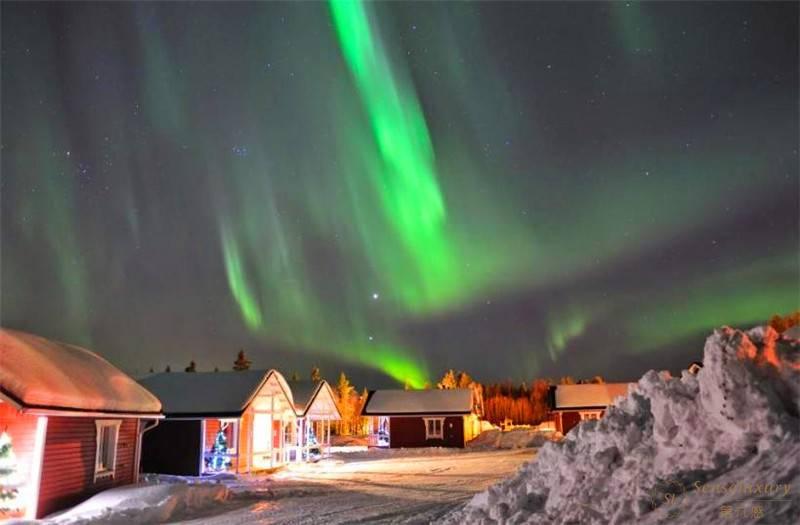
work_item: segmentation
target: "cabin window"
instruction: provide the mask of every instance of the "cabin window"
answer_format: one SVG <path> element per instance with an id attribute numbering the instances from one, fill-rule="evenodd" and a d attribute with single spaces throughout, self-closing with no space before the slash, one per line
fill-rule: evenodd
<path id="1" fill-rule="evenodd" d="M 443 439 L 443 428 L 444 418 L 424 418 L 425 425 L 426 431 L 426 439 Z"/>
<path id="2" fill-rule="evenodd" d="M 96 420 L 96 442 L 95 481 L 99 479 L 111 477 L 113 478 L 116 464 L 116 453 L 119 431 L 121 420 Z"/>
<path id="3" fill-rule="evenodd" d="M 597 420 L 601 418 L 602 412 L 603 411 L 581 411 L 580 414 L 581 420 Z"/>

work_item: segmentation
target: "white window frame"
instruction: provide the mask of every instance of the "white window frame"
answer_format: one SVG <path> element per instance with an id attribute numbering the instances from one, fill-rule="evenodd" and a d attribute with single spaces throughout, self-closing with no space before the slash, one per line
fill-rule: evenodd
<path id="1" fill-rule="evenodd" d="M 443 439 L 444 435 L 444 417 L 427 417 L 423 419 L 425 424 L 426 440 L 431 439 Z M 436 429 L 436 425 L 437 421 L 439 424 L 439 428 L 437 433 Z"/>
<path id="2" fill-rule="evenodd" d="M 590 420 L 597 420 L 601 419 L 602 415 L 602 410 L 593 410 L 591 411 L 580 411 L 580 417 L 581 421 Z"/>
<path id="3" fill-rule="evenodd" d="M 95 420 L 96 428 L 96 449 L 94 479 L 95 482 L 101 479 L 114 478 L 117 459 L 117 455 L 119 432 L 122 420 Z M 105 428 L 112 428 L 110 441 L 105 448 L 107 458 L 101 458 L 103 451 L 102 442 Z M 110 459 L 110 466 L 104 464 L 104 460 Z"/>

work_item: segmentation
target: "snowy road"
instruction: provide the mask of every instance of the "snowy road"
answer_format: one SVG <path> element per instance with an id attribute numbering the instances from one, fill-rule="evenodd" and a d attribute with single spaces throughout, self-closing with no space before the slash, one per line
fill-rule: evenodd
<path id="1" fill-rule="evenodd" d="M 231 488 L 239 494 L 234 499 L 184 523 L 217 525 L 246 524 L 427 523 L 466 501 L 474 494 L 515 472 L 520 465 L 536 456 L 534 448 L 480 452 L 428 451 L 424 454 L 413 451 L 352 455 L 344 462 L 331 462 L 313 465 L 301 465 L 269 477 L 251 479 Z"/>

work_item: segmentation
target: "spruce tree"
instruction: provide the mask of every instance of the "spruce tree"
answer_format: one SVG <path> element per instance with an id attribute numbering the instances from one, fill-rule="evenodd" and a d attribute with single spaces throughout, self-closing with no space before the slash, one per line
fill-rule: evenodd
<path id="1" fill-rule="evenodd" d="M 346 376 L 344 372 L 341 372 L 336 390 L 337 394 L 339 411 L 341 415 L 341 420 L 339 426 L 339 431 L 340 435 L 349 435 L 352 430 L 354 415 L 355 414 L 354 397 L 355 389 Z"/>
<path id="2" fill-rule="evenodd" d="M 14 479 L 17 472 L 17 461 L 14 453 L 13 446 L 10 436 L 4 431 L 0 436 L 0 510 L 7 510 L 16 508 L 15 502 L 17 498 L 18 491 L 15 485 Z"/>
<path id="3" fill-rule="evenodd" d="M 237 358 L 233 366 L 233 370 L 238 371 L 244 371 L 250 369 L 251 361 L 246 358 L 243 349 L 238 352 Z"/>

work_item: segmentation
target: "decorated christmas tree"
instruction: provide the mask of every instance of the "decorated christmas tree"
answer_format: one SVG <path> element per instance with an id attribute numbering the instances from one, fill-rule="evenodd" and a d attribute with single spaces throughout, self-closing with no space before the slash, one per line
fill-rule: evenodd
<path id="1" fill-rule="evenodd" d="M 228 455 L 228 446 L 227 439 L 223 430 L 221 428 L 217 434 L 212 449 L 212 455 L 210 463 L 210 469 L 214 471 L 221 471 L 227 468 L 230 464 L 230 459 Z"/>
<path id="2" fill-rule="evenodd" d="M 0 435 L 0 510 L 5 511 L 17 508 L 17 499 L 18 491 L 16 487 L 17 483 L 17 461 L 15 456 L 11 439 L 7 432 L 3 431 Z"/>

